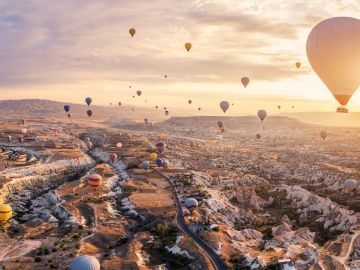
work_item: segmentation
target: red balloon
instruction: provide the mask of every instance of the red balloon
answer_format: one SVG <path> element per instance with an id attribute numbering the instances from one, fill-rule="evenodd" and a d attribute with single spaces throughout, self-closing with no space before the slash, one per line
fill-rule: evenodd
<path id="1" fill-rule="evenodd" d="M 100 175 L 96 174 L 92 174 L 88 175 L 86 179 L 87 181 L 87 182 L 94 191 L 102 184 L 102 177 Z"/>

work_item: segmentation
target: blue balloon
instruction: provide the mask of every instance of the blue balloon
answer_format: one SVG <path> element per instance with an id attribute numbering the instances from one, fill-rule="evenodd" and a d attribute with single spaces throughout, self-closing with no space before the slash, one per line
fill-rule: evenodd
<path id="1" fill-rule="evenodd" d="M 163 165 L 163 160 L 159 158 L 158 157 L 155 161 L 156 165 L 160 167 Z"/>
<path id="2" fill-rule="evenodd" d="M 92 98 L 90 97 L 86 97 L 85 102 L 86 102 L 88 106 L 92 103 Z"/>
<path id="3" fill-rule="evenodd" d="M 69 112 L 70 110 L 70 105 L 64 105 L 64 108 L 65 112 Z"/>

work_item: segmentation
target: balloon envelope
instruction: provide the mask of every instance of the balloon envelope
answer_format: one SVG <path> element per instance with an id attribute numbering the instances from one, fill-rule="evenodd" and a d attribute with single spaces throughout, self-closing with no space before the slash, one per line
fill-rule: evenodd
<path id="1" fill-rule="evenodd" d="M 351 192 L 356 189 L 357 185 L 357 181 L 353 179 L 347 179 L 344 184 L 345 189 L 347 192 Z"/>
<path id="2" fill-rule="evenodd" d="M 115 162 L 117 159 L 117 154 L 116 153 L 112 153 L 109 155 L 109 159 L 111 162 Z"/>
<path id="3" fill-rule="evenodd" d="M 88 109 L 90 110 L 87 110 L 87 114 L 90 118 L 91 117 L 93 113 L 92 110 Z"/>
<path id="4" fill-rule="evenodd" d="M 94 257 L 86 255 L 81 255 L 83 256 L 79 256 L 73 260 L 70 264 L 70 269 L 73 270 L 100 270 L 100 264 L 98 260 Z"/>
<path id="5" fill-rule="evenodd" d="M 88 106 L 92 103 L 92 98 L 90 97 L 86 97 L 85 101 Z"/>
<path id="6" fill-rule="evenodd" d="M 150 165 L 149 161 L 143 161 L 142 166 L 142 168 L 147 169 L 151 168 L 150 167 Z"/>
<path id="7" fill-rule="evenodd" d="M 359 69 L 360 57 L 360 20 L 349 17 L 334 17 L 323 21 L 316 25 L 311 31 L 308 37 L 306 47 L 307 55 L 311 66 L 339 103 L 344 106 L 346 105 L 353 94 L 357 89 L 360 83 Z"/>
<path id="8" fill-rule="evenodd" d="M 157 157 L 157 154 L 155 153 L 151 153 L 149 157 L 150 161 L 155 161 Z"/>
<path id="9" fill-rule="evenodd" d="M 325 131 L 320 131 L 320 136 L 323 141 L 327 136 L 327 132 Z"/>
<path id="10" fill-rule="evenodd" d="M 230 106 L 228 101 L 221 101 L 220 103 L 220 107 L 223 111 L 224 113 L 228 110 L 229 106 Z"/>
<path id="11" fill-rule="evenodd" d="M 139 96 L 141 96 L 142 92 L 139 90 L 137 90 L 136 94 Z"/>
<path id="12" fill-rule="evenodd" d="M 91 174 L 86 177 L 87 182 L 94 191 L 102 184 L 102 177 L 98 174 Z"/>
<path id="13" fill-rule="evenodd" d="M 263 122 L 264 120 L 267 116 L 267 112 L 264 110 L 259 110 L 257 113 L 258 116 L 261 121 Z"/>
<path id="14" fill-rule="evenodd" d="M 64 105 L 64 108 L 65 112 L 69 112 L 70 110 L 70 105 Z"/>
<path id="15" fill-rule="evenodd" d="M 161 167 L 163 163 L 163 160 L 159 158 L 156 158 L 155 162 L 158 167 Z"/>
<path id="16" fill-rule="evenodd" d="M 134 28 L 130 28 L 129 30 L 129 34 L 133 37 L 135 35 L 136 31 L 136 29 Z"/>
<path id="17" fill-rule="evenodd" d="M 198 201 L 194 198 L 188 198 L 184 201 L 186 202 L 184 203 L 186 208 L 192 212 L 196 208 L 198 207 Z"/>
<path id="18" fill-rule="evenodd" d="M 192 44 L 188 42 L 189 43 L 185 43 L 185 47 L 188 52 L 189 52 L 192 47 Z"/>
<path id="19" fill-rule="evenodd" d="M 11 217 L 13 212 L 11 206 L 7 204 L 0 204 L 0 222 L 1 224 L 5 224 Z"/>
<path id="20" fill-rule="evenodd" d="M 250 81 L 248 77 L 242 77 L 241 80 L 241 82 L 245 88 L 246 88 Z"/>
<path id="21" fill-rule="evenodd" d="M 299 68 L 301 67 L 301 63 L 300 62 L 296 62 L 295 64 L 296 68 L 300 69 Z"/>

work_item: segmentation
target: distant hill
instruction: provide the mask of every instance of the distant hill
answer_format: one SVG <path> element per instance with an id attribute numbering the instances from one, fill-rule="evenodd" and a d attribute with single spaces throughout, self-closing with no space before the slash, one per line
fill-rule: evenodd
<path id="1" fill-rule="evenodd" d="M 302 112 L 298 113 L 281 114 L 281 115 L 297 119 L 305 123 L 327 126 L 344 127 L 360 127 L 360 112 L 339 113 L 333 112 Z"/>
<path id="2" fill-rule="evenodd" d="M 20 118 L 31 119 L 67 119 L 67 115 L 63 108 L 66 103 L 71 106 L 71 112 L 73 120 L 89 118 L 86 113 L 88 106 L 80 104 L 58 102 L 56 101 L 37 99 L 23 99 L 21 100 L 0 100 L 0 117 L 4 119 L 16 119 Z M 116 118 L 138 120 L 143 120 L 145 115 L 154 119 L 154 121 L 159 121 L 165 117 L 158 112 L 146 108 L 127 106 L 118 106 L 117 104 L 112 106 L 102 106 L 92 105 L 89 107 L 93 112 L 92 118 L 96 120 L 112 119 Z M 134 113 L 132 110 L 134 107 Z"/>
<path id="3" fill-rule="evenodd" d="M 259 129 L 262 125 L 261 121 L 255 116 L 241 116 L 237 117 L 217 116 L 196 116 L 192 117 L 173 117 L 170 119 L 155 125 L 160 127 L 173 126 L 182 127 L 192 129 L 214 129 L 214 126 L 216 126 L 218 120 L 222 120 L 224 123 L 227 129 L 235 130 L 240 129 L 244 130 L 245 129 Z M 272 129 L 282 128 L 286 126 L 288 129 L 297 128 L 308 127 L 313 125 L 304 123 L 296 119 L 283 116 L 268 116 L 264 122 L 264 126 L 270 127 L 270 125 Z"/>

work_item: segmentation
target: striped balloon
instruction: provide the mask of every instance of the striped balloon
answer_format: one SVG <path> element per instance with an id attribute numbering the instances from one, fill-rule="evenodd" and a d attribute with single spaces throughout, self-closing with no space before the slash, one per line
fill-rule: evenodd
<path id="1" fill-rule="evenodd" d="M 96 174 L 90 174 L 92 175 L 88 175 L 86 179 L 87 179 L 87 182 L 94 191 L 102 184 L 102 177 L 100 175 Z"/>

